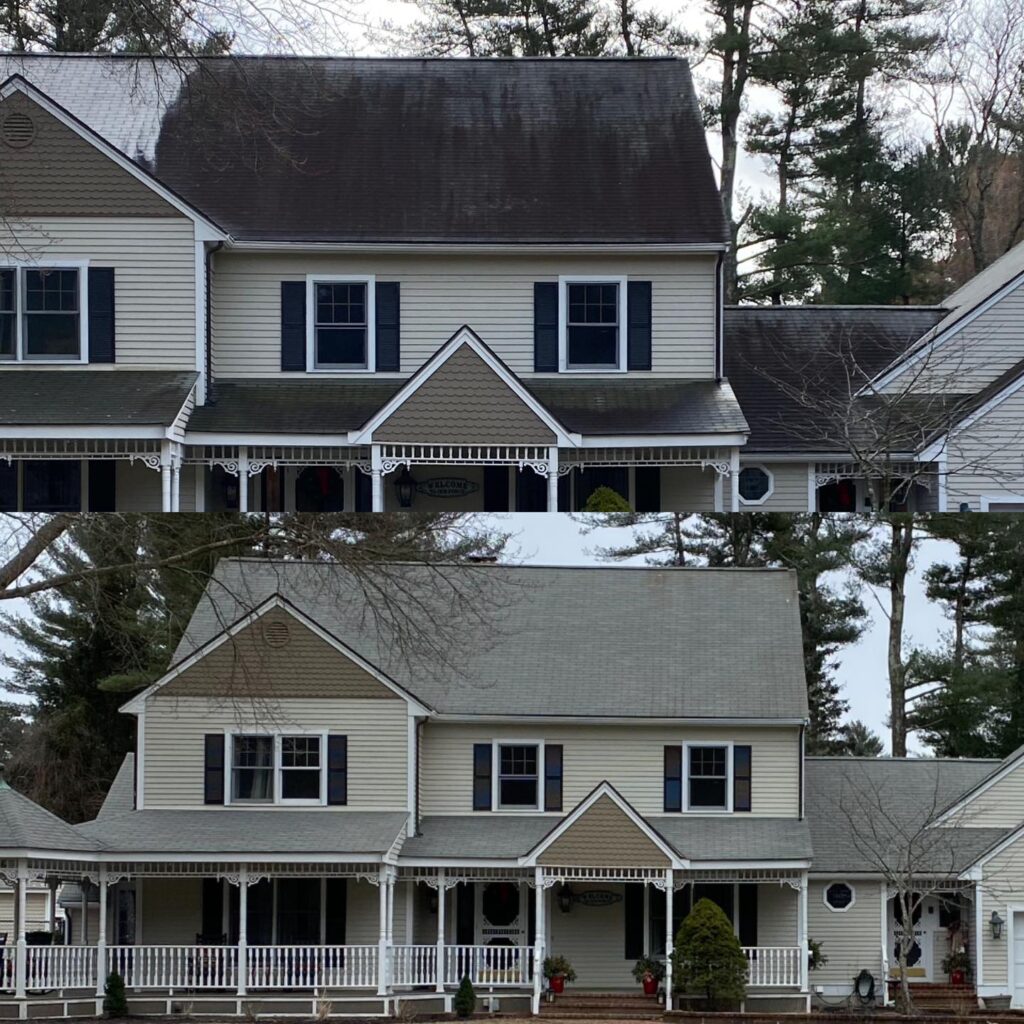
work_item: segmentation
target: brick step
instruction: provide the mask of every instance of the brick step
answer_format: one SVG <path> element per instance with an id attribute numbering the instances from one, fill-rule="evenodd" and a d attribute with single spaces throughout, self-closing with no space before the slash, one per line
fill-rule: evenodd
<path id="1" fill-rule="evenodd" d="M 580 1008 L 575 1008 L 570 1010 L 541 1006 L 540 1018 L 555 1020 L 596 1020 L 661 1021 L 663 1016 L 660 1012 L 644 1012 L 632 1010 L 618 1010 L 614 1008 L 596 1009 L 589 1010 Z"/>

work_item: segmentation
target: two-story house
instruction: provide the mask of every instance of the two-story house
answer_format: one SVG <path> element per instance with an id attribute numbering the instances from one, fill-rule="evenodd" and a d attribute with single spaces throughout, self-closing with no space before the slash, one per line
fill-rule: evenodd
<path id="1" fill-rule="evenodd" d="M 911 975 L 922 991 L 947 980 L 942 963 L 951 948 L 965 947 L 975 974 L 961 995 L 1024 1001 L 1024 869 L 1020 866 L 1022 751 L 1005 762 L 805 758 L 806 696 L 796 581 L 788 571 L 467 566 L 393 569 L 390 580 L 429 623 L 437 589 L 422 585 L 424 572 L 451 573 L 496 615 L 468 618 L 455 656 L 416 655 L 366 606 L 359 585 L 334 565 L 243 560 L 222 561 L 164 677 L 124 705 L 137 722 L 137 739 L 96 820 L 71 827 L 9 788 L 0 788 L 0 876 L 16 887 L 14 941 L 0 947 L 0 1014 L 92 1015 L 108 971 L 123 975 L 133 1011 L 235 1014 L 425 1012 L 445 1008 L 465 975 L 493 1008 L 542 1010 L 544 957 L 568 957 L 580 992 L 636 992 L 631 969 L 640 956 L 666 957 L 692 901 L 707 896 L 728 914 L 749 962 L 746 1007 L 779 1010 L 886 1000 L 900 921 L 891 862 L 902 835 L 928 830 L 912 869 L 931 886 L 915 917 Z M 57 945 L 27 945 L 25 901 L 31 885 L 60 888 L 69 923 Z M 808 969 L 812 941 L 827 961 Z"/>

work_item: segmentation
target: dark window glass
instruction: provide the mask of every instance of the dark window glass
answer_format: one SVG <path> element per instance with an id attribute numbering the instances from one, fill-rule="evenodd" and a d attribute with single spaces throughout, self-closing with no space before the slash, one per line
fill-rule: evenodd
<path id="1" fill-rule="evenodd" d="M 365 367 L 367 363 L 367 332 L 366 285 L 347 283 L 321 283 L 316 285 L 316 366 L 321 367 Z"/>
<path id="2" fill-rule="evenodd" d="M 320 943 L 321 917 L 321 884 L 318 878 L 282 878 L 277 880 L 278 933 L 277 942 L 284 945 L 314 945 Z"/>
<path id="3" fill-rule="evenodd" d="M 740 497 L 744 500 L 750 502 L 762 501 L 768 494 L 771 487 L 770 477 L 766 471 L 759 467 L 746 467 L 740 471 L 738 484 Z"/>
<path id="4" fill-rule="evenodd" d="M 722 809 L 727 807 L 727 748 L 715 746 L 689 747 L 689 807 L 694 808 L 709 808 Z"/>
<path id="5" fill-rule="evenodd" d="M 25 271 L 25 358 L 74 358 L 80 355 L 79 316 L 79 276 L 77 270 L 57 269 L 36 269 Z"/>
<path id="6" fill-rule="evenodd" d="M 538 802 L 538 748 L 532 745 L 512 745 L 499 747 L 499 802 L 502 807 L 536 807 Z"/>
<path id="7" fill-rule="evenodd" d="M 571 367 L 617 367 L 619 330 L 618 317 L 618 285 L 614 283 L 608 284 L 582 284 L 567 285 L 568 308 L 567 313 L 567 365 Z"/>
<path id="8" fill-rule="evenodd" d="M 832 883 L 826 890 L 826 902 L 832 909 L 841 910 L 845 909 L 851 905 L 853 901 L 853 891 L 851 887 L 845 883 Z"/>
<path id="9" fill-rule="evenodd" d="M 15 353 L 16 317 L 16 289 L 15 285 L 16 273 L 13 269 L 0 269 L 0 358 L 13 358 Z"/>
<path id="10" fill-rule="evenodd" d="M 17 511 L 17 504 L 18 496 L 17 491 L 18 469 L 18 463 L 13 461 L 9 463 L 0 459 L 0 511 Z"/>
<path id="11" fill-rule="evenodd" d="M 77 461 L 28 461 L 24 463 L 24 485 L 23 511 L 40 512 L 76 512 L 81 510 L 81 464 Z"/>
<path id="12" fill-rule="evenodd" d="M 344 484 L 341 476 L 332 466 L 314 466 L 303 469 L 297 477 L 295 495 L 296 511 L 320 513 L 344 511 Z"/>
<path id="13" fill-rule="evenodd" d="M 232 799 L 240 801 L 257 801 L 268 802 L 273 800 L 273 738 L 268 736 L 236 736 L 233 741 L 232 776 Z"/>
<path id="14" fill-rule="evenodd" d="M 281 799 L 308 800 L 319 800 L 321 787 L 321 770 L 320 741 L 319 737 L 299 736 L 284 736 L 281 740 Z"/>
<path id="15" fill-rule="evenodd" d="M 818 508 L 821 513 L 851 513 L 856 511 L 856 488 L 853 480 L 841 480 L 818 488 Z"/>

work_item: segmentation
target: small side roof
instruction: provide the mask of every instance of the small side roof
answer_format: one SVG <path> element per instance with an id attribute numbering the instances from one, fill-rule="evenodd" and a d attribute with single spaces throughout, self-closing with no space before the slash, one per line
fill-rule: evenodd
<path id="1" fill-rule="evenodd" d="M 100 819 L 134 810 L 135 804 L 135 753 L 129 753 L 125 756 L 96 816 Z"/>
<path id="2" fill-rule="evenodd" d="M 82 834 L 77 828 L 45 809 L 11 787 L 0 778 L 0 850 L 48 850 L 81 852 L 98 850 L 98 845 L 92 838 Z"/>

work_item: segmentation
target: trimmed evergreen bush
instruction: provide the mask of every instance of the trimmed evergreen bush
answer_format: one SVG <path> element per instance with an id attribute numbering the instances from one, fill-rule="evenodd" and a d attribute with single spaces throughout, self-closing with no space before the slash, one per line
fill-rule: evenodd
<path id="1" fill-rule="evenodd" d="M 599 486 L 592 492 L 584 506 L 583 511 L 587 513 L 602 513 L 631 512 L 632 509 L 627 500 L 615 490 L 607 486 Z"/>
<path id="2" fill-rule="evenodd" d="M 674 986 L 677 991 L 703 996 L 708 1010 L 731 1009 L 744 997 L 748 970 L 747 960 L 731 923 L 722 910 L 709 899 L 703 898 L 698 901 L 682 923 L 677 934 L 672 959 L 672 974 Z"/>
<path id="3" fill-rule="evenodd" d="M 468 1018 L 474 1012 L 476 1004 L 476 993 L 468 976 L 463 976 L 453 1002 L 454 1009 L 458 1018 Z"/>
<path id="4" fill-rule="evenodd" d="M 127 1016 L 128 1010 L 124 980 L 118 972 L 112 972 L 108 975 L 104 988 L 105 997 L 103 1003 L 103 1009 L 108 1017 L 118 1018 Z"/>

